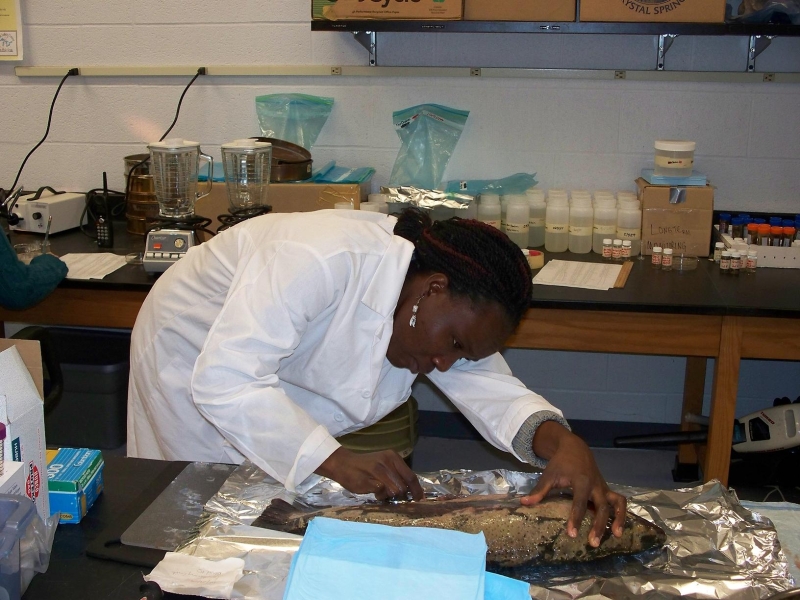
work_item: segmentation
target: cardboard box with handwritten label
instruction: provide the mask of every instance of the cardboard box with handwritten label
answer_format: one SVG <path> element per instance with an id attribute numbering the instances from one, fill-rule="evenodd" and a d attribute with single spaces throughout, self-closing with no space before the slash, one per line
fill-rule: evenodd
<path id="1" fill-rule="evenodd" d="M 652 248 L 657 245 L 663 248 L 672 248 L 675 254 L 684 254 L 704 257 L 709 256 L 713 215 L 714 187 L 710 185 L 694 187 L 689 186 L 681 187 L 651 185 L 641 178 L 636 181 L 642 211 L 642 251 L 648 255 L 652 254 Z"/>

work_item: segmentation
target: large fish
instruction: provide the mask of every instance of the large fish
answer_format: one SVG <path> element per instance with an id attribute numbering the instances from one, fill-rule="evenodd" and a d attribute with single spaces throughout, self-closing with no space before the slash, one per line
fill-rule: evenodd
<path id="1" fill-rule="evenodd" d="M 532 506 L 521 505 L 519 496 L 497 495 L 477 495 L 473 496 L 394 504 L 380 503 L 312 509 L 298 508 L 282 500 L 274 499 L 252 525 L 302 535 L 312 517 L 321 516 L 344 520 L 395 526 L 416 526 L 440 528 L 471 533 L 483 532 L 488 546 L 487 563 L 501 567 L 516 567 L 540 564 L 590 561 L 614 554 L 633 554 L 664 544 L 666 537 L 662 529 L 628 512 L 621 538 L 615 538 L 608 529 L 597 548 L 588 545 L 588 537 L 595 515 L 590 509 L 582 520 L 577 538 L 570 538 L 566 532 L 566 524 L 571 511 L 572 499 L 567 497 L 554 497 Z"/>

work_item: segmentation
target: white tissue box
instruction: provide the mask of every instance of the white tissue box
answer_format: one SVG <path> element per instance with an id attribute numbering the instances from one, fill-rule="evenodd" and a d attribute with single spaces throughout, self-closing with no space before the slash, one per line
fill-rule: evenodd
<path id="1" fill-rule="evenodd" d="M 44 520 L 50 518 L 42 393 L 43 381 L 40 342 L 31 340 L 0 339 L 0 415 L 0 420 L 6 424 L 6 437 L 3 441 L 4 459 L 21 463 L 23 471 L 23 493 L 35 503 L 39 516 Z"/>

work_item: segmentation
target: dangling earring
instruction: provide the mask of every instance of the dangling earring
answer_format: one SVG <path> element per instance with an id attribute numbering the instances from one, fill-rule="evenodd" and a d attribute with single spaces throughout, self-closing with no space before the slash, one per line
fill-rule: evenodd
<path id="1" fill-rule="evenodd" d="M 419 306 L 420 301 L 424 298 L 425 294 L 423 293 L 418 299 L 412 308 L 412 315 L 409 324 L 410 327 L 415 328 L 417 319 L 417 314 Z"/>

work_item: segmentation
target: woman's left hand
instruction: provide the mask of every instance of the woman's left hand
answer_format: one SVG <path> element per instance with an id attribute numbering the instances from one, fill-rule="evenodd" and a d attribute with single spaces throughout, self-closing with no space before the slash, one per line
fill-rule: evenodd
<path id="1" fill-rule="evenodd" d="M 572 487 L 573 494 L 573 505 L 567 525 L 567 534 L 576 538 L 578 529 L 587 509 L 589 502 L 593 503 L 595 514 L 593 525 L 588 537 L 590 545 L 595 547 L 599 545 L 608 523 L 609 518 L 613 514 L 612 532 L 617 537 L 621 536 L 626 514 L 626 497 L 610 490 L 601 474 L 590 449 L 584 441 L 554 421 L 546 421 L 540 425 L 534 438 L 534 453 L 550 460 L 532 492 L 521 500 L 522 504 L 529 505 L 537 504 L 553 489 Z"/>

